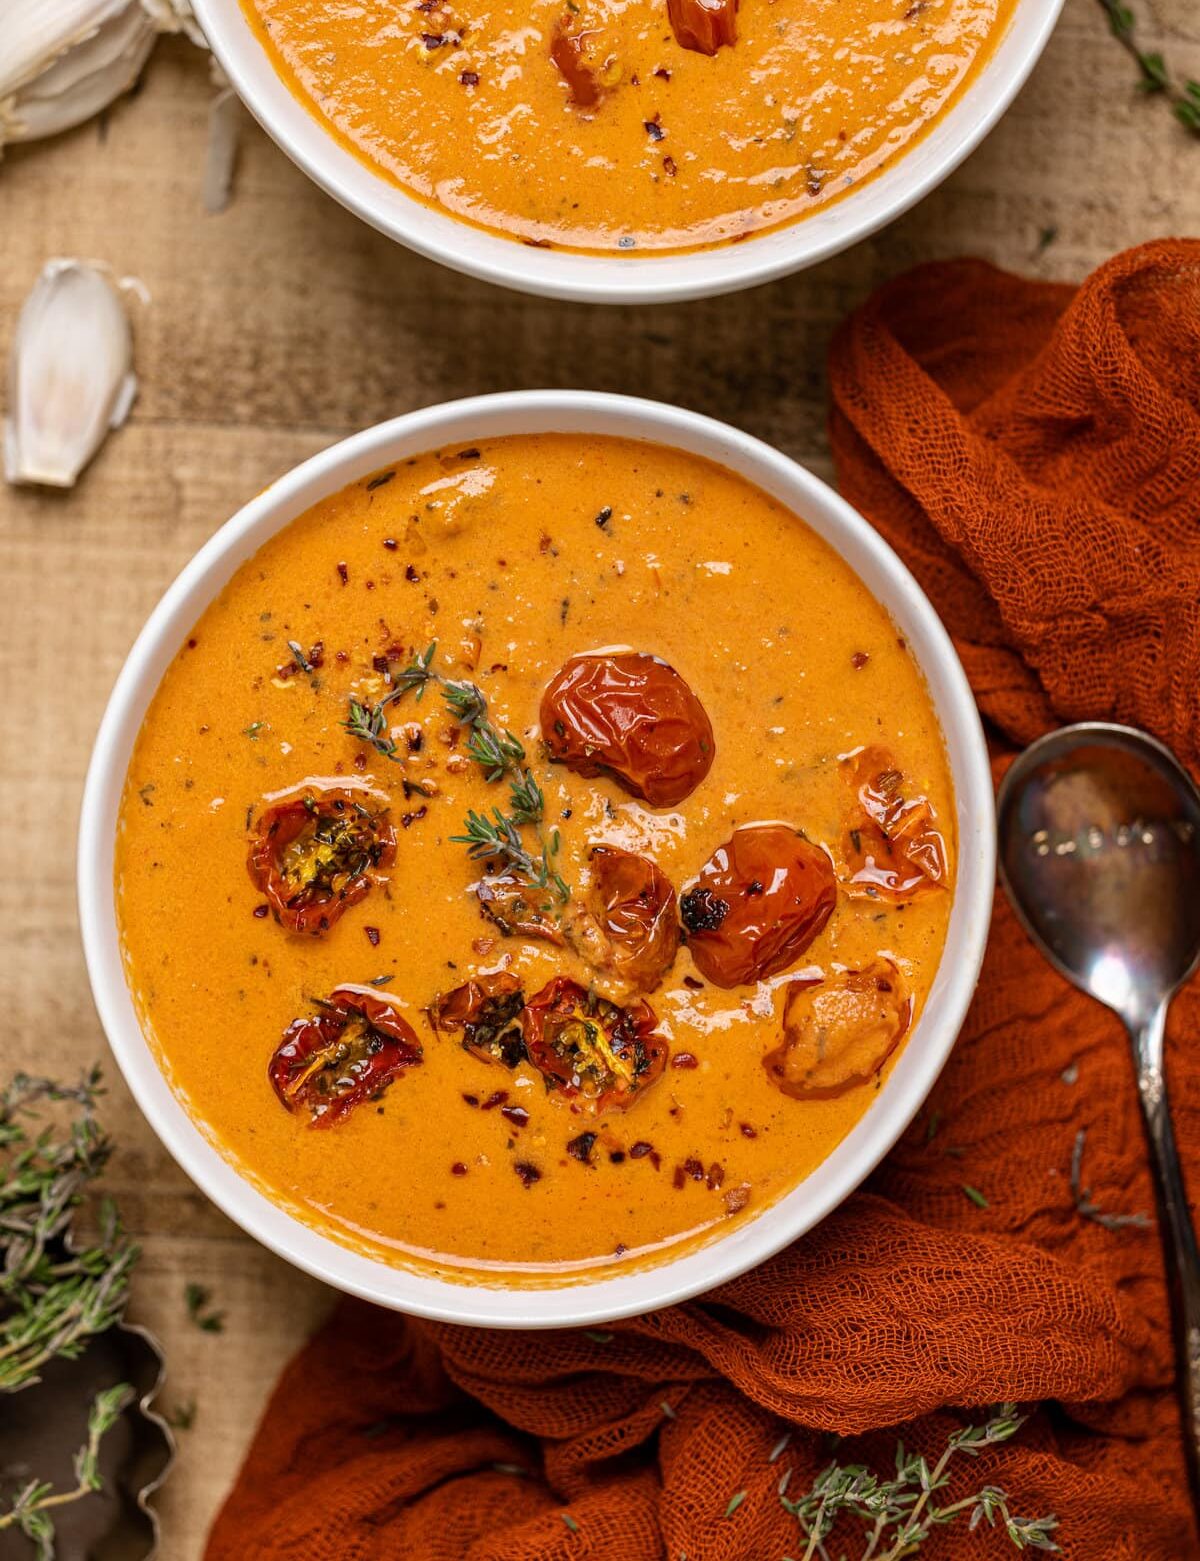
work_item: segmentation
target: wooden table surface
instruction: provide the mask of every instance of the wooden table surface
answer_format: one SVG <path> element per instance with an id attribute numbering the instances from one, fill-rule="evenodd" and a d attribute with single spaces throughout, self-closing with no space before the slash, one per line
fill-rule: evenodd
<path id="1" fill-rule="evenodd" d="M 747 294 L 649 311 L 545 303 L 463 279 L 394 247 L 327 199 L 254 127 L 246 123 L 234 202 L 216 217 L 202 210 L 200 191 L 211 93 L 206 58 L 179 39 L 160 46 L 138 95 L 98 121 L 51 143 L 11 152 L 0 167 L 0 351 L 7 352 L 19 305 L 47 257 L 94 257 L 142 280 L 150 296 L 135 320 L 140 394 L 133 415 L 72 493 L 0 489 L 0 814 L 13 838 L 0 884 L 0 1061 L 63 1075 L 107 1054 L 86 982 L 74 908 L 73 849 L 82 776 L 102 706 L 131 640 L 168 581 L 219 523 L 277 474 L 351 430 L 443 398 L 514 387 L 583 386 L 675 400 L 734 422 L 826 473 L 824 356 L 835 323 L 877 283 L 923 259 L 971 252 L 1043 276 L 1075 280 L 1118 249 L 1155 236 L 1200 231 L 1200 143 L 1136 91 L 1134 65 L 1111 38 L 1097 0 L 1071 0 L 1035 76 L 1001 125 L 957 174 L 890 230 L 813 270 Z M 322 1287 L 290 1271 L 229 1224 L 184 1177 L 150 1133 L 110 1065 L 106 1117 L 120 1144 L 107 1182 L 144 1249 L 131 1310 L 163 1339 L 169 1362 L 165 1407 L 195 1399 L 198 1409 L 160 1503 L 167 1561 L 194 1561 L 279 1367 L 331 1304 Z M 1200 78 L 1200 11 L 1195 0 L 1134 0 L 1146 46 L 1161 46 L 1172 64 Z M 182 1291 L 189 1280 L 209 1286 L 225 1331 L 202 1333 L 187 1320 Z"/>

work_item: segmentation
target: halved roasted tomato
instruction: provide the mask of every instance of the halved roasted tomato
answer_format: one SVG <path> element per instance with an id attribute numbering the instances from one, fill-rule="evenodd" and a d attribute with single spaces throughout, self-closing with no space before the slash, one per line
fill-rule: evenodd
<path id="1" fill-rule="evenodd" d="M 561 947 L 565 941 L 559 917 L 559 906 L 551 890 L 531 883 L 512 874 L 505 873 L 484 877 L 475 889 L 482 913 L 507 935 L 539 939 Z"/>
<path id="2" fill-rule="evenodd" d="M 667 0 L 668 18 L 677 41 L 681 46 L 711 56 L 723 45 L 733 46 L 736 42 L 736 21 L 738 0 Z"/>
<path id="3" fill-rule="evenodd" d="M 422 1061 L 422 1047 L 413 1029 L 401 1015 L 392 999 L 372 988 L 345 984 L 334 989 L 315 1014 L 292 1022 L 271 1059 L 267 1073 L 280 1101 L 290 1110 L 308 1107 L 312 1126 L 325 1127 L 343 1119 L 361 1101 L 377 1098 L 403 1070 Z"/>
<path id="4" fill-rule="evenodd" d="M 837 887 L 833 866 L 827 854 L 786 823 L 765 823 L 739 827 L 701 869 L 694 887 L 683 894 L 679 903 L 691 953 L 700 973 L 715 985 L 725 988 L 751 983 L 786 970 L 796 962 L 824 927 L 836 903 Z"/>
<path id="5" fill-rule="evenodd" d="M 657 1032 L 655 1012 L 642 1000 L 622 1008 L 588 991 L 572 979 L 558 975 L 528 1001 L 521 1018 L 528 1057 L 548 1083 L 593 1112 L 626 1107 L 662 1073 L 668 1056 L 667 1043 Z"/>
<path id="6" fill-rule="evenodd" d="M 913 1004 L 897 968 L 887 959 L 879 957 L 861 970 L 841 971 L 814 983 L 799 980 L 789 984 L 785 995 L 782 1044 L 763 1059 L 768 1076 L 786 1094 L 795 1098 L 833 1096 L 868 1080 L 878 1072 L 901 1041 L 911 1024 Z"/>
<path id="7" fill-rule="evenodd" d="M 608 975 L 628 991 L 651 991 L 658 985 L 674 960 L 680 940 L 675 891 L 666 876 L 652 859 L 608 845 L 597 845 L 590 854 L 593 882 L 589 908 L 575 907 L 565 921 L 568 942 L 602 975 Z"/>
<path id="8" fill-rule="evenodd" d="M 913 794 L 887 751 L 879 747 L 867 747 L 841 761 L 855 792 L 861 815 L 853 819 L 842 846 L 848 867 L 847 889 L 851 894 L 883 896 L 904 901 L 925 890 L 944 887 L 949 876 L 944 838 L 936 827 L 934 809 L 926 797 Z"/>
<path id="9" fill-rule="evenodd" d="M 672 807 L 683 801 L 707 775 L 716 752 L 712 728 L 701 702 L 676 670 L 652 655 L 630 651 L 584 653 L 570 659 L 551 679 L 541 701 L 540 725 L 550 757 L 587 778 L 608 772 L 629 792 L 656 807 Z"/>
<path id="10" fill-rule="evenodd" d="M 436 1031 L 463 1032 L 463 1048 L 485 1062 L 496 1062 L 512 1070 L 525 1058 L 525 1044 L 518 1019 L 525 1003 L 519 979 L 505 971 L 475 976 L 450 992 L 437 997 L 428 1009 L 431 1023 Z"/>
<path id="11" fill-rule="evenodd" d="M 309 788 L 300 794 L 269 806 L 259 817 L 249 846 L 248 867 L 252 880 L 267 899 L 277 920 L 290 930 L 318 935 L 331 926 L 346 908 L 362 899 L 370 888 L 375 870 L 392 863 L 397 840 L 386 810 L 369 794 L 341 788 Z"/>

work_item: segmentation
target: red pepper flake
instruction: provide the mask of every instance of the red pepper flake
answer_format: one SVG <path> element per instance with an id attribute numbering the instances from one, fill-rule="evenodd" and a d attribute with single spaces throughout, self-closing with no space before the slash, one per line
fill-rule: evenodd
<path id="1" fill-rule="evenodd" d="M 452 1164 L 451 1169 L 452 1174 L 460 1177 L 468 1174 L 468 1166 L 464 1163 L 460 1161 Z"/>
<path id="2" fill-rule="evenodd" d="M 525 1188 L 528 1188 L 541 1179 L 542 1172 L 532 1163 L 522 1161 L 514 1163 L 514 1170 Z"/>
<path id="3" fill-rule="evenodd" d="M 417 723 L 411 723 L 405 727 L 404 732 L 407 749 L 412 754 L 418 753 L 423 749 L 424 737 L 423 729 Z"/>
<path id="4" fill-rule="evenodd" d="M 453 39 L 453 34 L 440 34 L 422 33 L 421 38 L 427 50 L 433 50 L 444 46 Z"/>
<path id="5" fill-rule="evenodd" d="M 366 770 L 367 766 L 367 758 L 365 753 L 360 751 L 355 754 L 353 762 L 355 769 L 361 772 Z"/>
<path id="6" fill-rule="evenodd" d="M 677 166 L 672 156 L 668 154 L 664 156 L 662 161 L 664 170 L 668 176 L 675 177 L 677 173 Z"/>
<path id="7" fill-rule="evenodd" d="M 757 1137 L 756 1129 L 750 1124 L 742 1121 L 739 1125 L 739 1129 L 742 1135 L 748 1139 L 753 1139 Z"/>
<path id="8" fill-rule="evenodd" d="M 540 553 L 545 554 L 550 551 L 552 544 L 552 539 L 550 535 L 546 533 L 542 533 L 539 537 L 539 541 L 538 545 Z"/>
<path id="9" fill-rule="evenodd" d="M 685 975 L 683 978 L 683 984 L 692 990 L 703 990 L 704 986 L 703 981 L 698 978 L 691 975 Z"/>
<path id="10" fill-rule="evenodd" d="M 621 1150 L 614 1150 L 609 1153 L 610 1163 L 617 1165 L 622 1164 L 626 1158 L 625 1152 Z"/>
<path id="11" fill-rule="evenodd" d="M 261 919 L 265 918 L 269 915 L 270 909 L 269 905 L 264 903 L 255 907 L 252 914 L 256 918 Z"/>
<path id="12" fill-rule="evenodd" d="M 364 932 L 368 940 L 372 947 L 377 947 L 380 942 L 381 934 L 379 928 L 372 926 L 364 926 Z"/>
<path id="13" fill-rule="evenodd" d="M 401 815 L 400 821 L 403 828 L 408 829 L 413 823 L 418 821 L 426 816 L 428 811 L 427 806 L 423 805 L 413 811 Z"/>
<path id="14" fill-rule="evenodd" d="M 584 1132 L 566 1143 L 567 1152 L 583 1164 L 591 1164 L 591 1153 L 598 1136 L 593 1132 Z"/>
<path id="15" fill-rule="evenodd" d="M 751 1189 L 749 1183 L 742 1183 L 728 1190 L 724 1195 L 724 1201 L 727 1211 L 731 1214 L 738 1212 L 746 1206 L 749 1201 Z"/>
<path id="16" fill-rule="evenodd" d="M 709 1190 L 718 1190 L 724 1182 L 725 1174 L 724 1168 L 719 1163 L 715 1162 L 709 1167 L 705 1180 Z"/>
<path id="17" fill-rule="evenodd" d="M 478 1107 L 480 1103 L 478 1096 L 471 1093 L 462 1092 L 462 1098 L 470 1107 Z"/>
<path id="18" fill-rule="evenodd" d="M 411 583 L 418 583 L 420 579 L 420 575 L 414 566 L 410 562 L 405 569 L 405 579 Z"/>
<path id="19" fill-rule="evenodd" d="M 673 1187 L 677 1190 L 682 1190 L 686 1182 L 686 1176 L 682 1166 L 676 1166 L 673 1176 Z"/>
<path id="20" fill-rule="evenodd" d="M 671 73 L 670 69 L 664 66 L 659 66 L 654 70 L 653 75 L 657 78 L 669 81 L 671 78 Z"/>
<path id="21" fill-rule="evenodd" d="M 650 1154 L 653 1146 L 648 1141 L 637 1141 L 630 1148 L 629 1153 L 631 1158 L 636 1159 L 642 1158 Z"/>
<path id="22" fill-rule="evenodd" d="M 196 649 L 198 642 L 196 638 L 189 638 L 187 642 L 187 648 L 190 650 Z"/>
<path id="23" fill-rule="evenodd" d="M 498 1106 L 502 1106 L 508 1100 L 508 1092 L 504 1090 L 497 1090 L 490 1095 L 487 1099 L 482 1102 L 480 1109 L 484 1111 L 488 1111 L 493 1109 Z"/>
<path id="24" fill-rule="evenodd" d="M 652 141 L 659 142 L 665 138 L 666 134 L 660 123 L 660 117 L 657 113 L 652 119 L 643 122 L 644 129 Z"/>
<path id="25" fill-rule="evenodd" d="M 348 584 L 349 575 L 347 562 L 338 562 L 336 566 L 337 573 L 343 586 Z"/>
<path id="26" fill-rule="evenodd" d="M 524 1107 L 504 1105 L 500 1107 L 500 1115 L 518 1128 L 526 1126 L 530 1119 L 530 1114 Z"/>
<path id="27" fill-rule="evenodd" d="M 383 538 L 382 544 L 384 548 L 390 551 L 394 551 L 399 547 L 396 538 Z"/>
<path id="28" fill-rule="evenodd" d="M 548 249 L 553 247 L 552 242 L 546 238 L 534 237 L 525 237 L 522 241 L 526 246 Z"/>
<path id="29" fill-rule="evenodd" d="M 682 1168 L 686 1175 L 697 1181 L 704 1181 L 706 1172 L 701 1161 L 694 1157 L 690 1157 L 684 1161 Z"/>
<path id="30" fill-rule="evenodd" d="M 870 659 L 868 653 L 861 651 L 855 651 L 851 657 L 851 665 L 856 670 L 860 670 L 867 664 Z"/>
<path id="31" fill-rule="evenodd" d="M 673 1055 L 670 1063 L 673 1068 L 690 1070 L 699 1067 L 698 1059 L 692 1054 L 688 1052 L 678 1052 Z"/>
<path id="32" fill-rule="evenodd" d="M 460 74 L 458 79 L 462 85 L 470 87 L 478 86 L 480 79 L 478 73 L 472 70 L 463 70 Z"/>

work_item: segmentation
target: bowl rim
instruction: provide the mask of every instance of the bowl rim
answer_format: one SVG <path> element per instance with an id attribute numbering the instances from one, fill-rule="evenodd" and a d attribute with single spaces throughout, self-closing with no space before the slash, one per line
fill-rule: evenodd
<path id="1" fill-rule="evenodd" d="M 286 1261 L 343 1291 L 387 1307 L 442 1321 L 496 1327 L 564 1327 L 612 1321 L 681 1302 L 735 1278 L 804 1234 L 842 1202 L 889 1152 L 928 1096 L 954 1044 L 976 985 L 991 917 L 995 864 L 994 802 L 986 745 L 974 698 L 947 632 L 910 572 L 878 533 L 820 478 L 762 441 L 716 420 L 668 404 L 587 391 L 523 391 L 470 398 L 418 409 L 339 441 L 287 472 L 229 518 L 179 572 L 148 617 L 120 670 L 99 727 L 84 787 L 78 835 L 78 907 L 83 948 L 95 1004 L 118 1066 L 151 1128 L 185 1173 L 235 1223 Z M 116 917 L 114 867 L 118 807 L 133 744 L 160 679 L 210 600 L 265 541 L 320 498 L 395 460 L 460 441 L 552 432 L 613 435 L 696 453 L 744 476 L 795 513 L 847 561 L 910 642 L 940 721 L 956 796 L 958 875 L 945 947 L 924 1012 L 881 1090 L 847 1136 L 799 1186 L 703 1245 L 651 1266 L 546 1288 L 468 1282 L 383 1262 L 322 1233 L 260 1190 L 189 1113 L 171 1088 L 140 1026 L 125 977 Z"/>
<path id="2" fill-rule="evenodd" d="M 216 58 L 244 105 L 281 149 L 327 194 L 374 228 L 422 256 L 477 279 L 542 297 L 593 303 L 642 304 L 674 302 L 712 296 L 760 285 L 826 260 L 895 220 L 941 183 L 985 138 L 1014 100 L 1042 54 L 1066 0 L 1016 0 L 1008 25 L 974 80 L 916 142 L 854 192 L 804 218 L 733 245 L 662 255 L 596 255 L 577 251 L 531 247 L 428 206 L 375 171 L 336 139 L 275 73 L 237 0 L 193 0 L 193 10 Z"/>

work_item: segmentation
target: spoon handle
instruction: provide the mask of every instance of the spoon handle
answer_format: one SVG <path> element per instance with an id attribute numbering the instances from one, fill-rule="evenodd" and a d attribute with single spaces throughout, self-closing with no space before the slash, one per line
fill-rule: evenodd
<path id="1" fill-rule="evenodd" d="M 1178 1385 L 1183 1407 L 1185 1452 L 1194 1499 L 1200 1506 L 1200 1253 L 1183 1183 L 1168 1104 L 1163 1064 L 1166 1003 L 1142 1026 L 1131 1031 L 1137 1065 L 1139 1093 L 1155 1179 L 1160 1227 L 1176 1345 Z"/>

